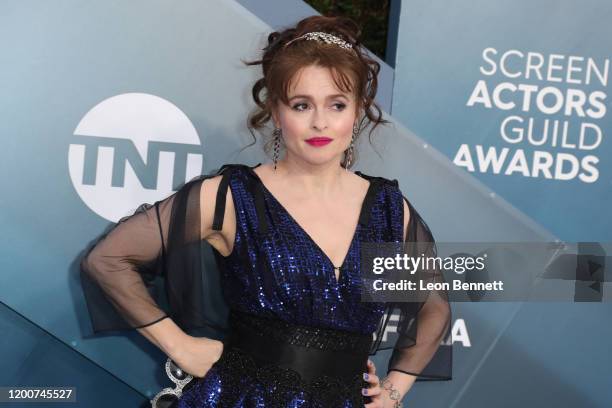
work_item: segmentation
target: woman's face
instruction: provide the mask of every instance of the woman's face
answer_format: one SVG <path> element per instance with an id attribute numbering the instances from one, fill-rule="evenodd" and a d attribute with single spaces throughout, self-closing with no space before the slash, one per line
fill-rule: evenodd
<path id="1" fill-rule="evenodd" d="M 310 164 L 317 165 L 333 162 L 339 163 L 342 159 L 344 150 L 348 148 L 351 140 L 353 127 L 356 121 L 356 101 L 353 94 L 340 91 L 336 86 L 329 68 L 313 65 L 298 70 L 290 85 L 288 93 L 289 105 L 279 102 L 277 109 L 273 114 L 275 125 L 282 129 L 282 134 L 287 150 L 287 158 L 306 162 Z M 330 138 L 330 142 L 326 144 L 314 144 L 306 141 L 313 138 Z"/>

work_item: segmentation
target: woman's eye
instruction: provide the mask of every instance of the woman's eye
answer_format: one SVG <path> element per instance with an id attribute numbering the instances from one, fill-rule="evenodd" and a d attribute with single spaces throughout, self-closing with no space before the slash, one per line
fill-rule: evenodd
<path id="1" fill-rule="evenodd" d="M 303 106 L 307 106 L 307 104 L 303 103 L 299 103 L 295 105 L 294 104 L 293 109 L 299 111 L 303 111 L 303 109 L 298 109 L 298 107 Z"/>
<path id="2" fill-rule="evenodd" d="M 297 111 L 303 111 L 307 109 L 308 105 L 305 103 L 300 103 L 293 105 L 293 107 L 292 108 Z M 342 103 L 334 103 L 336 104 L 331 105 L 335 107 L 335 110 L 340 111 L 344 110 L 346 106 L 346 104 Z M 304 107 L 303 109 L 300 107 Z"/>

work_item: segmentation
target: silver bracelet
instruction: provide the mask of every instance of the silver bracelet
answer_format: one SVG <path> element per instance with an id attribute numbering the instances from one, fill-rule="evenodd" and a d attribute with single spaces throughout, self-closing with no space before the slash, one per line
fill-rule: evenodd
<path id="1" fill-rule="evenodd" d="M 393 384 L 391 382 L 388 378 L 385 378 L 381 383 L 382 388 L 387 391 L 389 391 L 389 395 L 391 400 L 395 401 L 394 405 L 392 406 L 395 408 L 402 408 L 403 406 L 402 402 L 400 401 L 401 397 L 401 396 L 398 390 L 394 388 Z"/>

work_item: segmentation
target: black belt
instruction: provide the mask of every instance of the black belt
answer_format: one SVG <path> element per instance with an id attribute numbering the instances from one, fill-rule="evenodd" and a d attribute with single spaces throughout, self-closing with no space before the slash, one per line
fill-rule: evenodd
<path id="1" fill-rule="evenodd" d="M 339 378 L 348 382 L 367 371 L 367 361 L 372 340 L 372 336 L 363 334 L 324 328 L 318 328 L 293 324 L 276 319 L 266 318 L 232 310 L 230 314 L 230 334 L 226 343 L 227 348 L 235 347 L 249 353 L 258 366 L 272 364 L 299 372 L 303 379 L 310 382 L 315 380 L 323 374 Z"/>

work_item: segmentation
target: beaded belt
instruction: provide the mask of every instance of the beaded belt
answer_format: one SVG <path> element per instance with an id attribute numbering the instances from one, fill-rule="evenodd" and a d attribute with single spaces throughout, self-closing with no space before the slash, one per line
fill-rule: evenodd
<path id="1" fill-rule="evenodd" d="M 373 336 L 350 332 L 324 328 L 296 325 L 277 319 L 265 318 L 233 310 L 230 313 L 230 334 L 226 344 L 228 348 L 237 348 L 249 354 L 258 366 L 274 365 L 296 371 L 306 382 L 312 382 L 324 376 L 331 377 L 350 383 L 367 371 L 367 361 Z"/>

